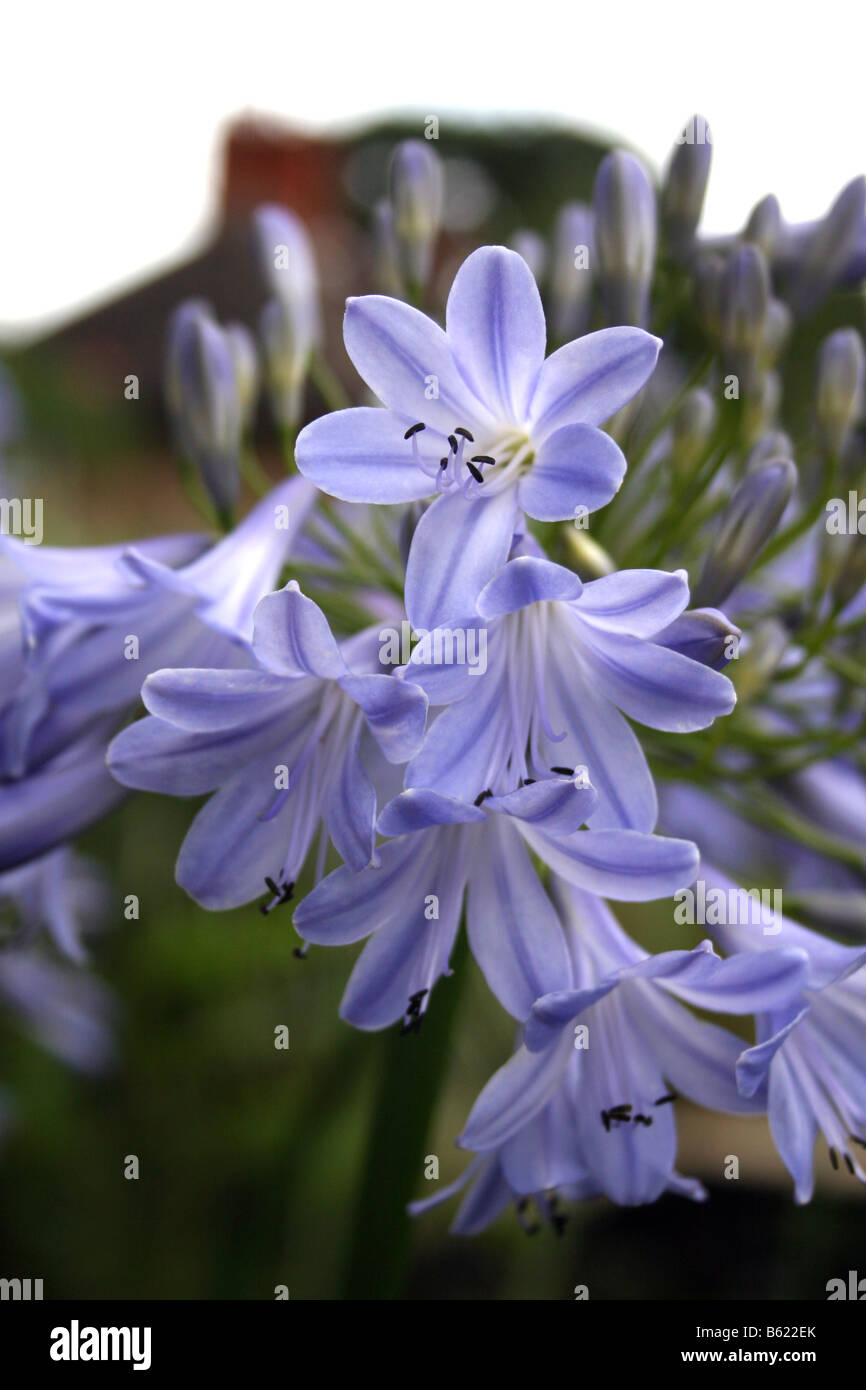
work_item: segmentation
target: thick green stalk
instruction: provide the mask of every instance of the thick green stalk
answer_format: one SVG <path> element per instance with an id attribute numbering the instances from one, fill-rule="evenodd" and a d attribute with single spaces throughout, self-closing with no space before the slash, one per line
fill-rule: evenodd
<path id="1" fill-rule="evenodd" d="M 410 1249 L 412 1219 L 406 1215 L 406 1205 L 422 1188 L 428 1133 L 439 1092 L 446 1075 L 451 1055 L 449 1041 L 467 971 L 468 951 L 464 929 L 452 954 L 453 975 L 437 983 L 421 1031 L 402 1035 L 396 1027 L 379 1039 L 379 1091 L 371 1126 L 344 1282 L 344 1298 L 363 1300 L 392 1300 L 401 1297 Z"/>

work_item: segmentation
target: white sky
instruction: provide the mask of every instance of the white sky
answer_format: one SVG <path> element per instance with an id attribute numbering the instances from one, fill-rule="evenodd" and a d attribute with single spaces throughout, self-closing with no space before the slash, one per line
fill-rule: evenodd
<path id="1" fill-rule="evenodd" d="M 661 165 L 676 133 L 695 110 L 708 117 L 714 139 L 714 166 L 704 224 L 711 232 L 735 229 L 762 194 L 775 190 L 790 221 L 822 214 L 840 186 L 864 168 L 863 99 L 864 8 L 859 0 L 824 0 L 816 7 L 775 0 L 527 0 L 484 0 L 245 0 L 124 0 L 20 1 L 4 10 L 0 67 L 0 333 L 26 334 L 186 253 L 204 237 L 213 209 L 215 157 L 220 123 L 244 110 L 281 115 L 314 130 L 337 126 L 365 115 L 397 110 L 439 115 L 444 150 L 448 113 L 549 115 L 619 134 Z"/>

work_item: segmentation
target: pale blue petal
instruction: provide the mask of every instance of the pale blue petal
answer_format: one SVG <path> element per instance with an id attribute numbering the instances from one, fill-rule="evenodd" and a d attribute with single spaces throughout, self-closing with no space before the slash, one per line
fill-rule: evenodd
<path id="1" fill-rule="evenodd" d="M 670 896 L 695 880 L 700 859 L 696 846 L 691 842 L 626 830 L 581 831 L 564 842 L 539 833 L 532 827 L 521 822 L 521 830 L 538 856 L 566 880 L 600 896 L 620 901 L 645 901 Z"/>
<path id="2" fill-rule="evenodd" d="M 665 731 L 685 733 L 707 728 L 716 718 L 730 713 L 736 701 L 734 686 L 726 676 L 669 649 L 637 638 L 607 633 L 586 624 L 583 630 L 582 655 L 601 692 L 629 717 L 646 726 Z"/>
<path id="3" fill-rule="evenodd" d="M 507 560 L 518 513 L 514 489 L 510 488 L 490 497 L 464 498 L 460 492 L 452 492 L 438 498 L 423 515 L 414 532 L 407 567 L 405 590 L 406 609 L 409 619 L 416 630 L 446 627 L 475 620 L 477 599 L 482 589 Z"/>
<path id="4" fill-rule="evenodd" d="M 639 391 L 653 372 L 662 343 L 639 328 L 613 327 L 583 336 L 565 345 L 547 359 L 541 369 L 531 404 L 532 437 L 540 440 L 562 426 L 578 423 L 599 426 L 609 419 Z"/>
<path id="5" fill-rule="evenodd" d="M 346 674 L 346 666 L 325 616 L 316 604 L 302 594 L 296 581 L 291 581 L 285 588 L 262 599 L 255 610 L 253 644 L 256 656 L 267 669 L 292 677 L 312 675 L 322 678 L 337 679 Z"/>
<path id="6" fill-rule="evenodd" d="M 435 480 L 415 464 L 411 442 L 404 437 L 407 426 L 404 418 L 388 410 L 361 406 L 336 412 L 317 418 L 302 430 L 296 443 L 296 462 L 301 473 L 324 492 L 346 501 L 360 503 L 405 503 L 430 496 L 435 491 Z M 415 436 L 420 456 L 432 473 L 449 447 L 443 436 L 429 429 Z"/>
<path id="7" fill-rule="evenodd" d="M 565 1033 L 558 1044 L 541 1052 L 531 1053 L 524 1047 L 520 1048 L 486 1085 L 475 1102 L 464 1130 L 457 1142 L 460 1147 L 479 1152 L 485 1152 L 499 1147 L 537 1115 L 551 1097 L 573 1055 L 572 1039 Z"/>
<path id="8" fill-rule="evenodd" d="M 480 593 L 477 608 L 483 618 L 490 620 L 515 612 L 532 604 L 547 600 L 571 601 L 580 597 L 583 587 L 581 580 L 573 571 L 543 558 L 524 556 L 508 562 Z"/>
<path id="9" fill-rule="evenodd" d="M 448 341 L 463 375 L 479 399 L 485 402 L 498 422 L 520 424 L 525 421 L 530 401 L 545 355 L 546 334 L 544 314 L 537 286 L 527 263 L 516 253 L 500 246 L 486 246 L 475 251 L 464 261 L 455 278 L 447 301 L 446 322 Z"/>
<path id="10" fill-rule="evenodd" d="M 557 430 L 540 444 L 531 467 L 519 482 L 518 497 L 520 505 L 529 516 L 542 521 L 554 521 L 572 519 L 595 511 L 609 503 L 620 488 L 626 471 L 626 460 L 619 447 L 609 435 L 588 425 L 574 424 Z"/>
<path id="11" fill-rule="evenodd" d="M 608 631 L 639 637 L 651 637 L 669 624 L 683 612 L 689 600 L 688 577 L 684 569 L 670 573 L 645 568 L 620 571 L 585 584 L 579 604 L 579 616 Z"/>

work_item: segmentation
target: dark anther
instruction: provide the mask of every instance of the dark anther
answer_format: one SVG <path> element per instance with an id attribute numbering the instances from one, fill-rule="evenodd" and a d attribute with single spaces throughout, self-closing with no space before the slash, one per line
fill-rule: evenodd
<path id="1" fill-rule="evenodd" d="M 293 955 L 296 959 L 305 960 L 307 956 L 309 948 L 309 943 L 307 943 L 303 946 L 293 948 Z"/>
<path id="2" fill-rule="evenodd" d="M 853 1142 L 862 1148 L 866 1148 L 866 1140 L 857 1136 L 851 1136 Z"/>
<path id="3" fill-rule="evenodd" d="M 293 895 L 294 881 L 280 885 L 271 877 L 265 875 L 265 883 L 270 892 L 277 900 L 276 902 L 267 902 L 260 905 L 260 910 L 263 915 L 268 915 L 272 909 L 290 901 Z"/>
<path id="4" fill-rule="evenodd" d="M 404 439 L 408 440 L 414 435 L 424 430 L 426 427 L 423 422 L 419 422 L 408 428 L 404 435 Z"/>
<path id="5" fill-rule="evenodd" d="M 610 1132 L 612 1123 L 627 1123 L 631 1118 L 631 1105 L 626 1103 L 622 1103 L 606 1111 L 602 1109 L 601 1114 L 602 1122 L 607 1132 Z"/>
<path id="6" fill-rule="evenodd" d="M 653 1105 L 658 1106 L 674 1102 L 677 1098 L 676 1093 L 667 1093 L 655 1101 Z"/>
<path id="7" fill-rule="evenodd" d="M 479 807 L 485 799 L 492 797 L 494 794 L 491 789 L 484 789 L 475 799 L 473 803 L 475 807 Z"/>
<path id="8" fill-rule="evenodd" d="M 834 1148 L 830 1147 L 829 1152 L 830 1159 L 834 1170 L 838 1170 L 839 1165 L 838 1160 L 838 1156 Z"/>
<path id="9" fill-rule="evenodd" d="M 849 1172 L 852 1176 L 855 1175 L 855 1170 L 853 1162 L 849 1154 L 845 1153 L 844 1157 L 847 1168 Z"/>
<path id="10" fill-rule="evenodd" d="M 479 483 L 483 483 L 484 480 L 483 475 L 480 470 L 471 462 L 467 462 L 467 466 L 473 478 Z"/>
<path id="11" fill-rule="evenodd" d="M 455 434 L 461 436 L 469 442 L 474 442 L 474 437 L 469 430 L 463 427 L 455 427 Z"/>
<path id="12" fill-rule="evenodd" d="M 573 776 L 575 769 L 561 766 L 551 766 L 551 772 L 567 776 Z"/>
<path id="13" fill-rule="evenodd" d="M 653 1119 L 641 1113 L 636 1113 L 633 1118 L 635 1124 L 642 1124 L 648 1127 L 653 1124 Z"/>
<path id="14" fill-rule="evenodd" d="M 449 461 L 447 456 L 440 460 L 440 469 L 443 470 L 447 467 Z"/>
<path id="15" fill-rule="evenodd" d="M 429 991 L 425 988 L 410 996 L 408 1006 L 400 1030 L 401 1035 L 405 1035 L 410 1032 L 418 1032 L 424 1019 L 421 1010 L 421 1003 Z"/>
<path id="16" fill-rule="evenodd" d="M 486 455 L 478 455 L 472 457 L 472 462 L 490 465 L 495 465 L 496 461 L 494 457 Z"/>
<path id="17" fill-rule="evenodd" d="M 458 450 L 458 443 L 456 438 L 453 434 L 448 436 L 448 442 L 451 447 L 451 451 L 456 454 Z"/>
<path id="18" fill-rule="evenodd" d="M 523 786 L 535 784 L 536 779 L 532 778 L 526 778 L 520 780 L 520 785 Z"/>
<path id="19" fill-rule="evenodd" d="M 557 1237 L 563 1237 L 567 1223 L 567 1216 L 561 1213 L 556 1213 L 551 1216 L 551 1222 L 556 1233 Z"/>

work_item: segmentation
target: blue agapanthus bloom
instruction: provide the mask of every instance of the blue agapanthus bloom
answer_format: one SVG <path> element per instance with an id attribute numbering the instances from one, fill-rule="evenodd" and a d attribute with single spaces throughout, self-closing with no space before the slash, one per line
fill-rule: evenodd
<path id="1" fill-rule="evenodd" d="M 625 716 L 656 729 L 681 733 L 702 729 L 734 708 L 734 687 L 726 676 L 665 644 L 665 634 L 685 611 L 690 596 L 686 574 L 629 569 L 583 584 L 573 571 L 531 554 L 510 561 L 481 591 L 477 607 L 484 624 L 486 668 L 441 663 L 445 634 L 435 631 L 420 642 L 403 674 L 426 689 L 432 704 L 449 706 L 433 723 L 422 749 L 407 769 L 407 784 L 470 800 L 487 788 L 499 793 L 530 777 L 548 776 L 551 767 L 585 768 L 599 799 L 588 824 L 595 828 L 626 828 L 651 832 L 658 816 L 655 788 L 643 751 Z"/>
<path id="2" fill-rule="evenodd" d="M 13 867 L 78 833 L 118 803 L 123 794 L 104 766 L 107 742 L 136 703 L 144 676 L 162 667 L 190 665 L 251 666 L 249 640 L 254 606 L 274 588 L 293 539 L 314 499 L 310 485 L 297 477 L 276 487 L 230 535 L 211 547 L 203 537 L 162 538 L 133 545 L 69 551 L 31 547 L 10 537 L 0 540 L 7 558 L 28 580 L 6 601 L 10 618 L 4 641 L 16 655 L 17 680 L 0 709 L 0 868 Z"/>
<path id="3" fill-rule="evenodd" d="M 531 853 L 589 891 L 622 900 L 641 901 L 668 896 L 684 885 L 698 860 L 692 843 L 623 829 L 581 830 L 596 806 L 596 793 L 583 779 L 560 775 L 529 783 L 504 794 L 479 796 L 476 804 L 419 788 L 407 790 L 387 806 L 378 820 L 381 833 L 395 837 L 381 848 L 379 865 L 356 876 L 346 869 L 336 870 L 302 901 L 293 920 L 302 937 L 319 945 L 342 945 L 371 937 L 355 966 L 341 1005 L 341 1016 L 359 1027 L 376 1030 L 404 1017 L 407 1027 L 420 1023 L 437 980 L 445 975 L 464 909 L 470 945 L 492 991 L 513 1017 L 524 1019 L 538 994 L 557 988 L 568 969 L 566 943 L 561 924 L 533 865 Z"/>
<path id="4" fill-rule="evenodd" d="M 662 344 L 640 328 L 617 327 L 576 339 L 546 358 L 545 317 L 538 289 L 529 267 L 518 254 L 501 247 L 484 247 L 470 255 L 456 276 L 447 304 L 446 329 L 400 300 L 375 295 L 349 300 L 344 325 L 345 348 L 361 375 L 386 409 L 358 407 L 327 415 L 304 428 L 295 451 L 300 471 L 330 495 L 356 502 L 396 503 L 435 497 L 415 531 L 406 576 L 406 610 L 413 625 L 428 628 L 472 614 L 477 593 L 507 559 L 519 509 L 538 520 L 556 521 L 590 513 L 610 502 L 622 482 L 626 466 L 621 450 L 599 427 L 635 396 L 650 376 Z"/>
<path id="5" fill-rule="evenodd" d="M 220 910 L 244 904 L 268 890 L 273 902 L 288 901 L 315 836 L 320 833 L 320 867 L 330 839 L 352 870 L 360 870 L 375 859 L 376 790 L 361 760 L 361 738 L 368 732 L 388 761 L 403 763 L 421 743 L 426 715 L 426 698 L 419 689 L 378 670 L 376 632 L 360 634 L 341 647 L 334 638 L 323 612 L 292 583 L 261 600 L 254 612 L 250 670 L 194 669 L 159 671 L 145 681 L 141 695 L 151 715 L 120 733 L 108 751 L 113 774 L 127 786 L 184 796 L 216 793 L 194 819 L 176 865 L 178 882 L 203 906 Z"/>
<path id="6" fill-rule="evenodd" d="M 649 955 L 628 938 L 602 900 L 560 882 L 554 889 L 568 943 L 571 977 L 567 984 L 535 1002 L 525 1025 L 523 1045 L 487 1085 L 472 1110 L 459 1144 L 478 1153 L 496 1153 L 505 1177 L 515 1191 L 526 1194 L 582 1182 L 622 1204 L 650 1202 L 675 1183 L 676 1134 L 672 1102 L 678 1093 L 712 1109 L 737 1113 L 763 1109 L 765 1101 L 757 1085 L 747 1099 L 737 1090 L 736 1065 L 743 1041 L 724 1029 L 695 1017 L 687 1006 L 724 1014 L 752 1014 L 758 1007 L 783 1008 L 798 996 L 806 978 L 807 956 L 798 947 L 777 947 L 759 954 L 720 959 L 707 941 L 695 948 Z"/>
<path id="7" fill-rule="evenodd" d="M 768 910 L 762 927 L 738 923 L 710 927 L 722 950 L 736 953 L 732 959 L 766 960 L 780 944 L 801 951 L 807 962 L 806 978 L 797 996 L 776 1006 L 761 1000 L 756 1007 L 757 1045 L 743 1052 L 737 1063 L 738 1085 L 744 1097 L 765 1093 L 771 1132 L 779 1154 L 794 1179 L 796 1202 L 809 1202 L 814 1188 L 813 1165 L 816 1138 L 823 1134 L 834 1168 L 842 1162 L 849 1173 L 866 1184 L 866 1175 L 856 1150 L 866 1148 L 866 1057 L 863 1046 L 866 1035 L 866 946 L 844 946 L 812 931 L 779 912 Z M 708 890 L 736 891 L 737 885 L 706 863 L 701 871 Z"/>

